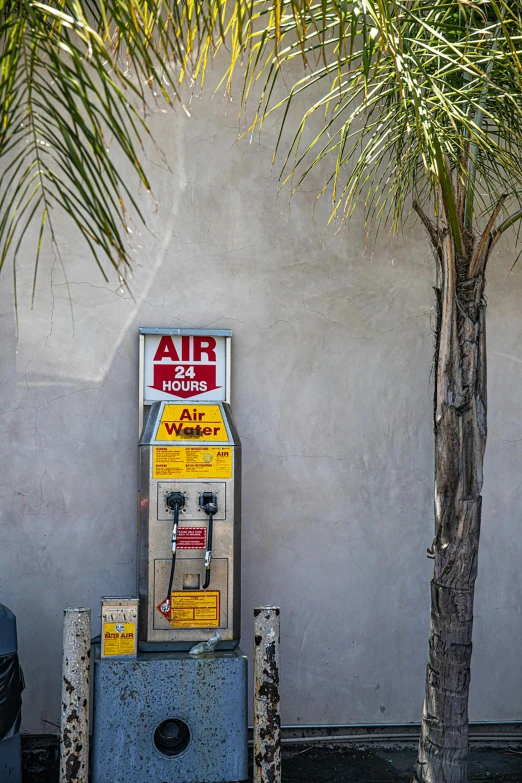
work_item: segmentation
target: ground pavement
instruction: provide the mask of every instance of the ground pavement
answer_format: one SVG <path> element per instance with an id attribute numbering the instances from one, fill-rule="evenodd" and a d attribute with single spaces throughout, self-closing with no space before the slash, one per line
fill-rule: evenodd
<path id="1" fill-rule="evenodd" d="M 350 747 L 323 745 L 310 746 L 306 743 L 285 745 L 283 751 L 283 783 L 411 783 L 412 771 L 415 758 L 415 749 L 385 750 L 356 750 Z M 471 752 L 469 783 L 522 783 L 522 749 L 500 750 L 474 748 Z M 55 740 L 37 748 L 27 737 L 24 742 L 24 783 L 58 783 L 58 748 Z"/>
<path id="2" fill-rule="evenodd" d="M 285 746 L 283 757 L 283 783 L 388 783 L 411 782 L 416 753 L 415 749 L 407 750 L 356 750 L 345 747 L 311 747 L 301 744 L 297 746 Z M 490 783 L 494 781 L 500 783 L 522 783 L 522 750 L 487 750 L 472 749 L 469 770 L 469 783 Z"/>

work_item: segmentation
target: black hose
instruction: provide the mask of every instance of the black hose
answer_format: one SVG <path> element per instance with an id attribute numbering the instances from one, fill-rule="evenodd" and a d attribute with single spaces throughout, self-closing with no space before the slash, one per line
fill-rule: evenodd
<path id="1" fill-rule="evenodd" d="M 207 552 L 212 552 L 212 545 L 213 523 L 213 515 L 209 513 L 208 528 Z M 211 570 L 211 562 L 208 563 L 206 570 L 206 575 L 204 584 L 202 589 L 208 589 L 210 582 Z"/>
<path id="2" fill-rule="evenodd" d="M 176 556 L 176 551 L 173 551 L 172 556 L 171 568 L 170 572 L 169 585 L 166 599 L 170 602 L 171 595 L 174 577 L 175 572 Z M 174 517 L 173 530 L 176 529 L 176 533 L 177 535 L 177 530 L 179 518 L 179 505 L 177 502 L 174 506 Z"/>

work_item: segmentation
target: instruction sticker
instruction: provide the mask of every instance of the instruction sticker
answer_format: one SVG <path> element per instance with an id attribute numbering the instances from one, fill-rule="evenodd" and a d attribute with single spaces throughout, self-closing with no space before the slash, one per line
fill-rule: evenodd
<path id="1" fill-rule="evenodd" d="M 232 478 L 232 449 L 225 447 L 162 447 L 158 446 L 153 448 L 153 479 L 168 479 L 179 478 L 184 479 L 207 478 Z"/>
<path id="2" fill-rule="evenodd" d="M 178 529 L 177 540 L 177 550 L 206 550 L 207 534 L 207 529 L 204 527 L 181 527 Z"/>
<path id="3" fill-rule="evenodd" d="M 135 649 L 136 627 L 136 623 L 103 623 L 103 656 L 134 656 Z"/>
<path id="4" fill-rule="evenodd" d="M 220 591 L 179 591 L 171 593 L 170 611 L 165 612 L 161 609 L 163 602 L 157 606 L 158 611 L 166 618 L 172 628 L 200 628 L 219 627 L 220 609 Z"/>
<path id="5" fill-rule="evenodd" d="M 167 404 L 164 408 L 161 420 L 156 435 L 156 441 L 184 441 L 188 440 L 211 441 L 229 441 L 225 423 L 219 405 L 199 405 Z"/>

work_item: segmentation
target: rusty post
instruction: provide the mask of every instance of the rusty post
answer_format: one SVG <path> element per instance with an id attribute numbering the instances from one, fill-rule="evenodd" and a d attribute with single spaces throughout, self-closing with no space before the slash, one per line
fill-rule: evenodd
<path id="1" fill-rule="evenodd" d="M 279 690 L 280 680 L 279 676 L 280 658 L 280 607 L 266 606 L 254 609 L 254 783 L 281 783 L 280 698 Z"/>
<path id="2" fill-rule="evenodd" d="M 69 608 L 64 611 L 61 721 L 60 758 L 60 783 L 88 783 L 89 765 L 89 700 L 91 613 L 88 608 Z"/>

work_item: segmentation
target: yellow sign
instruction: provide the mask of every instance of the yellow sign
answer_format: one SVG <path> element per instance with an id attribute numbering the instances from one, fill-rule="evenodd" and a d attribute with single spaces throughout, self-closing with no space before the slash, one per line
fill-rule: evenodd
<path id="1" fill-rule="evenodd" d="M 199 591 L 180 591 L 171 593 L 171 604 L 169 624 L 174 628 L 199 628 L 220 627 L 220 591 Z"/>
<path id="2" fill-rule="evenodd" d="M 136 627 L 136 623 L 103 623 L 103 654 L 106 656 L 133 656 L 135 651 Z"/>
<path id="3" fill-rule="evenodd" d="M 220 407 L 216 405 L 176 404 L 167 404 L 164 408 L 161 421 L 159 425 L 155 441 L 175 441 L 198 440 L 203 442 L 210 441 L 229 441 Z"/>
<path id="4" fill-rule="evenodd" d="M 155 446 L 153 450 L 153 479 L 170 479 L 177 478 L 184 479 L 207 478 L 232 478 L 232 447 L 217 447 L 213 446 L 207 447 L 165 447 Z"/>

